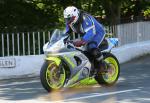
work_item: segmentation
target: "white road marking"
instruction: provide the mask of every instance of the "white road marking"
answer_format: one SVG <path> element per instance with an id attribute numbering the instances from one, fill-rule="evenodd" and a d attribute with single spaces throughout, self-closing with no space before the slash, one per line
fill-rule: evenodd
<path id="1" fill-rule="evenodd" d="M 5 87 L 8 86 L 17 85 L 21 85 L 26 84 L 39 82 L 39 80 L 35 80 L 31 81 L 22 82 L 22 81 L 17 82 L 13 82 L 9 84 L 3 83 L 5 84 L 0 84 L 0 87 L 5 86 Z"/>
<path id="2" fill-rule="evenodd" d="M 139 98 L 135 100 L 142 101 L 150 101 L 150 98 Z"/>
<path id="3" fill-rule="evenodd" d="M 65 100 L 55 101 L 54 103 L 66 102 L 78 100 L 85 99 L 89 98 L 87 99 L 91 98 L 103 96 L 105 96 L 117 94 L 129 92 L 138 91 L 141 89 L 130 89 L 128 90 L 118 91 L 114 92 L 104 93 L 97 93 L 95 94 L 94 92 L 94 96 L 92 92 L 92 94 L 88 96 L 84 96 L 76 98 L 67 99 Z"/>

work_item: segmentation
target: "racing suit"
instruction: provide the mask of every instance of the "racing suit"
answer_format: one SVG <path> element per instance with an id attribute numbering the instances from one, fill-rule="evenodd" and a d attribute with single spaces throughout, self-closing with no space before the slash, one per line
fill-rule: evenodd
<path id="1" fill-rule="evenodd" d="M 66 33 L 70 34 L 72 31 L 78 34 L 79 34 L 83 35 L 82 39 L 78 41 L 74 42 L 74 45 L 78 47 L 82 46 L 83 45 L 87 44 L 87 49 L 88 53 L 92 56 L 90 57 L 94 57 L 94 58 L 97 62 L 99 65 L 99 61 L 102 59 L 102 55 L 98 48 L 98 47 L 101 43 L 103 40 L 105 36 L 105 32 L 103 26 L 93 17 L 91 15 L 84 12 L 81 12 L 79 18 L 79 19 L 74 25 L 70 25 L 66 24 Z"/>

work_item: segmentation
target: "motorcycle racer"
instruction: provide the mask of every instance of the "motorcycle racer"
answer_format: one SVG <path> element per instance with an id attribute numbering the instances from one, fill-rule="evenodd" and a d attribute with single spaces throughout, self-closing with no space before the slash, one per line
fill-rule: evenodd
<path id="1" fill-rule="evenodd" d="M 74 43 L 73 43 L 76 47 L 85 46 L 85 45 L 87 46 L 87 50 L 89 54 L 93 57 L 94 57 L 95 60 L 97 65 L 99 66 L 99 64 L 103 62 L 100 61 L 103 59 L 103 56 L 98 48 L 99 44 L 100 45 L 104 38 L 106 33 L 105 32 L 103 27 L 102 24 L 99 23 L 94 17 L 89 14 L 85 12 L 80 10 L 73 6 L 71 6 L 67 7 L 64 11 L 64 17 L 66 24 L 66 33 L 69 34 L 73 31 L 74 32 L 77 34 L 79 34 L 83 35 L 82 39 L 80 40 L 74 41 Z"/>

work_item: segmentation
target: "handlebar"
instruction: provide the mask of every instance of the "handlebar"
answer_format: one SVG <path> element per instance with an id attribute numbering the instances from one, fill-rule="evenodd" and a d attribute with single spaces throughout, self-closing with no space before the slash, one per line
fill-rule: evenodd
<path id="1" fill-rule="evenodd" d="M 80 49 L 76 47 L 75 48 L 74 42 L 71 40 L 66 41 L 66 43 L 68 44 L 66 45 L 77 50 L 82 52 L 84 51 Z"/>

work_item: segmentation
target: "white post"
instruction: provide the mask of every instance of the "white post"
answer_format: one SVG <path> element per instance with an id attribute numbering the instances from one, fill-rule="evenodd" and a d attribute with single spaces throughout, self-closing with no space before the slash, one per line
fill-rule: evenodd
<path id="1" fill-rule="evenodd" d="M 22 37 L 23 49 L 23 55 L 25 55 L 25 41 L 24 38 L 25 40 L 24 33 L 22 33 Z"/>
<path id="2" fill-rule="evenodd" d="M 9 56 L 9 34 L 7 32 L 7 56 Z"/>
<path id="3" fill-rule="evenodd" d="M 115 35 L 117 35 L 119 40 L 118 45 L 119 46 L 121 46 L 121 41 L 122 43 L 121 36 L 121 32 L 120 25 L 117 25 L 117 34 Z"/>
<path id="4" fill-rule="evenodd" d="M 38 44 L 39 56 L 41 52 L 40 43 L 40 32 L 38 32 Z"/>
<path id="5" fill-rule="evenodd" d="M 140 42 L 141 35 L 140 30 L 140 22 L 137 22 L 137 42 Z"/>
<path id="6" fill-rule="evenodd" d="M 35 33 L 34 32 L 32 33 L 33 39 L 33 53 L 35 56 Z"/>
<path id="7" fill-rule="evenodd" d="M 4 58 L 5 53 L 4 55 L 4 34 L 2 32 L 2 55 Z"/>
<path id="8" fill-rule="evenodd" d="M 27 33 L 28 37 L 28 55 L 30 55 L 30 36 L 29 32 Z"/>
<path id="9" fill-rule="evenodd" d="M 14 47 L 15 49 L 14 40 L 14 33 L 12 33 L 12 45 L 13 49 L 12 47 L 13 51 L 13 57 L 15 54 Z"/>
<path id="10" fill-rule="evenodd" d="M 17 40 L 18 52 L 18 57 L 20 54 L 20 46 L 19 43 L 20 45 L 19 36 L 21 34 L 17 33 Z"/>

